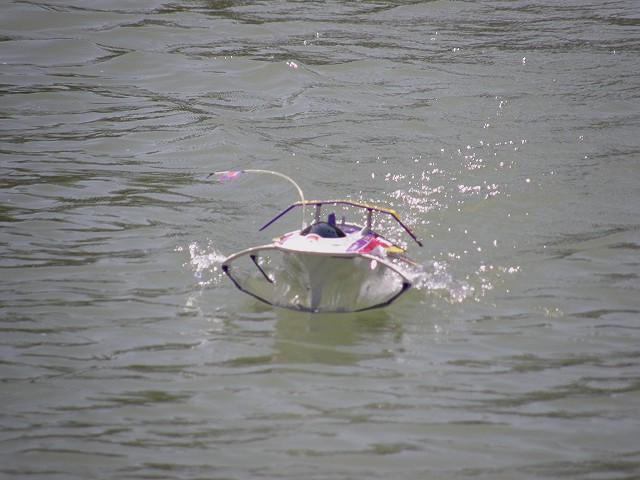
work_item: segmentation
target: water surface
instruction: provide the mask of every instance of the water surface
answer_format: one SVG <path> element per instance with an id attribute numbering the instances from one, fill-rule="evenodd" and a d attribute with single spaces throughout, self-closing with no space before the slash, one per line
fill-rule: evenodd
<path id="1" fill-rule="evenodd" d="M 640 18 L 634 1 L 527 2 L 157 2 L 10 2 L 0 16 L 0 266 L 1 389 L 0 438 L 3 478 L 256 478 L 389 479 L 634 478 L 640 475 L 639 350 L 640 148 Z M 213 185 L 208 173 L 231 168 L 265 168 L 291 174 L 310 198 L 343 197 L 395 208 L 426 244 L 410 252 L 427 270 L 425 282 L 388 309 L 361 314 L 311 315 L 262 307 L 233 288 L 218 269 L 224 256 L 280 234 L 278 227 L 258 235 L 256 229 L 295 198 L 295 192 L 281 182 L 246 176 L 233 184 Z"/>

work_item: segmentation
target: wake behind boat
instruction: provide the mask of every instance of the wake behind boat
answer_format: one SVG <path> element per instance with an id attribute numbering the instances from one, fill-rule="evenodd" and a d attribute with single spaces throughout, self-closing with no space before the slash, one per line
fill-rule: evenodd
<path id="1" fill-rule="evenodd" d="M 262 226 L 261 231 L 296 209 L 302 210 L 303 222 L 301 228 L 276 237 L 271 243 L 245 249 L 226 258 L 222 265 L 222 270 L 239 290 L 269 305 L 310 312 L 338 312 L 361 311 L 384 307 L 395 301 L 413 285 L 421 270 L 420 265 L 406 256 L 404 249 L 389 240 L 373 229 L 375 215 L 390 217 L 419 245 L 423 245 L 393 210 L 350 200 L 305 200 L 301 189 L 292 179 L 279 173 L 265 170 L 241 170 L 235 171 L 215 172 L 219 180 L 233 179 L 245 172 L 269 173 L 286 179 L 295 185 L 301 198 Z M 334 210 L 324 216 L 323 209 L 341 208 L 345 213 L 360 213 L 362 222 L 348 220 L 345 214 L 338 220 Z M 306 225 L 306 207 L 313 207 L 314 217 L 311 223 Z"/>

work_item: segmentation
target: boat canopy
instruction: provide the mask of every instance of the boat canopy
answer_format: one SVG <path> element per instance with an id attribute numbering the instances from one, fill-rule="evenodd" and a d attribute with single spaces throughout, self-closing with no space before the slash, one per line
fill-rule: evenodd
<path id="1" fill-rule="evenodd" d="M 297 207 L 316 206 L 316 221 L 319 221 L 320 214 L 320 210 L 323 205 L 346 205 L 365 210 L 368 212 L 367 219 L 367 227 L 370 231 L 372 224 L 372 217 L 373 211 L 392 216 L 397 223 L 405 230 L 418 245 L 422 247 L 423 243 L 419 240 L 409 227 L 403 223 L 396 211 L 360 202 L 348 200 L 323 200 L 319 201 L 309 200 L 298 201 L 292 204 L 265 224 L 258 230 L 262 231 L 282 217 Z"/>

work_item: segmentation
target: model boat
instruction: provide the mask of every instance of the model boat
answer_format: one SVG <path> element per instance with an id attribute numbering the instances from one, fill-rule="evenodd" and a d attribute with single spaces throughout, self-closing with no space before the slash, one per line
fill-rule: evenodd
<path id="1" fill-rule="evenodd" d="M 280 173 L 264 170 L 236 170 L 215 173 L 221 181 L 233 179 L 245 172 L 267 173 L 281 177 L 292 183 L 298 191 L 300 198 L 262 226 L 261 231 L 269 227 L 286 215 L 297 210 L 302 210 L 302 228 L 278 236 L 270 243 L 245 249 L 229 256 L 222 262 L 222 270 L 239 290 L 268 305 L 310 312 L 353 312 L 385 307 L 395 301 L 413 286 L 421 271 L 420 264 L 409 258 L 402 247 L 391 241 L 374 229 L 374 222 L 384 217 L 389 218 L 418 245 L 423 244 L 393 210 L 351 200 L 306 200 L 299 186 L 290 178 Z M 305 212 L 309 208 L 313 210 L 313 220 L 307 224 Z M 360 216 L 360 220 L 347 219 L 345 212 Z M 340 218 L 334 210 L 338 208 L 342 210 Z"/>

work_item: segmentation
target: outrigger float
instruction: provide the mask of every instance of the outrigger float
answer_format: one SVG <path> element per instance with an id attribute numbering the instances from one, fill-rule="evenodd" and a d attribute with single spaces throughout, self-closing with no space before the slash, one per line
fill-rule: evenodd
<path id="1" fill-rule="evenodd" d="M 218 181 L 231 180 L 246 172 L 271 174 L 289 180 L 296 188 L 301 198 L 258 229 L 263 230 L 294 210 L 302 209 L 302 228 L 282 234 L 268 244 L 248 248 L 228 256 L 222 263 L 222 270 L 239 290 L 268 305 L 310 312 L 357 312 L 388 306 L 412 287 L 422 271 L 421 265 L 405 255 L 404 249 L 374 230 L 374 216 L 380 215 L 392 218 L 420 247 L 424 245 L 393 210 L 350 200 L 306 200 L 299 186 L 290 178 L 277 172 L 253 169 L 215 172 Z M 333 210 L 325 217 L 321 216 L 323 207 L 339 207 L 346 211 L 360 211 L 364 221 L 360 224 L 349 221 L 343 216 L 338 220 Z M 306 224 L 306 210 L 309 206 L 314 210 L 313 222 Z"/>

